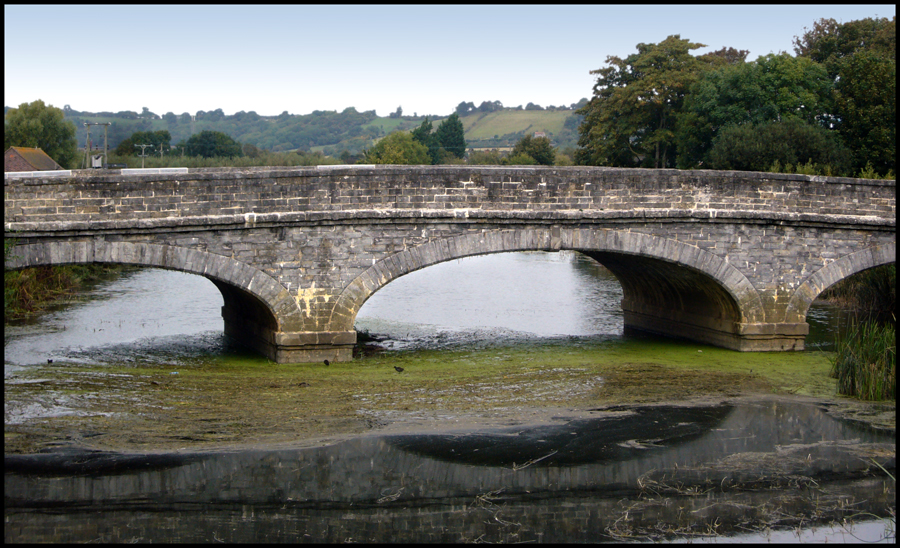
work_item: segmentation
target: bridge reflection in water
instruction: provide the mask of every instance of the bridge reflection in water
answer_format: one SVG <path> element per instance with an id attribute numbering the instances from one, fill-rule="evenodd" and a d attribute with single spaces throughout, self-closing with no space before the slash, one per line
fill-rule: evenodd
<path id="1" fill-rule="evenodd" d="M 416 433 L 363 437 L 321 447 L 292 449 L 173 454 L 55 453 L 6 457 L 5 488 L 6 513 L 5 540 L 21 542 L 147 541 L 156 542 L 300 542 L 439 542 L 480 541 L 561 542 L 604 540 L 618 528 L 629 507 L 641 509 L 625 518 L 631 529 L 652 528 L 659 521 L 684 530 L 703 526 L 707 517 L 717 517 L 717 532 L 728 531 L 738 524 L 771 523 L 773 513 L 838 518 L 863 511 L 881 515 L 895 503 L 893 481 L 875 490 L 871 478 L 838 489 L 825 484 L 830 478 L 869 478 L 876 463 L 893 468 L 894 434 L 870 430 L 831 417 L 818 405 L 772 400 L 727 402 L 703 406 L 616 406 L 575 420 L 559 419 L 540 426 L 515 426 L 472 433 Z M 773 496 L 773 488 L 797 488 Z M 677 504 L 662 503 L 669 497 L 679 497 Z"/>

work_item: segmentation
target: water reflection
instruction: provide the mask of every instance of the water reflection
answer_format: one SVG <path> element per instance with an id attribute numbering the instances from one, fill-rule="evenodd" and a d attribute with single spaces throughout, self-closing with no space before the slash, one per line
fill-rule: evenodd
<path id="1" fill-rule="evenodd" d="M 774 400 L 743 404 L 693 407 L 620 407 L 583 420 L 561 420 L 543 427 L 466 432 L 362 437 L 323 447 L 232 452 L 134 455 L 96 453 L 7 456 L 5 464 L 6 540 L 46 542 L 125 541 L 138 537 L 145 541 L 313 541 L 425 542 L 466 540 L 570 542 L 608 539 L 613 520 L 622 515 L 624 501 L 637 502 L 636 494 L 708 492 L 704 497 L 683 499 L 677 504 L 656 505 L 646 519 L 695 524 L 698 519 L 684 508 L 745 507 L 740 513 L 716 512 L 724 529 L 766 508 L 773 496 L 763 491 L 796 480 L 812 491 L 780 496 L 779 512 L 805 512 L 815 503 L 825 507 L 830 494 L 811 489 L 839 469 L 847 477 L 864 477 L 870 465 L 855 452 L 867 443 L 893 447 L 893 436 L 833 419 L 818 406 Z M 867 508 L 880 512 L 893 499 L 892 482 L 878 496 L 868 480 L 840 491 L 855 513 Z M 638 511 L 631 527 L 645 519 Z M 710 485 L 728 487 L 713 492 Z"/>
<path id="2" fill-rule="evenodd" d="M 623 330 L 623 318 L 621 309 L 622 291 L 614 276 L 593 260 L 579 253 L 522 252 L 497 254 L 466 258 L 439 264 L 406 275 L 393 281 L 370 297 L 357 316 L 357 328 L 386 336 L 390 340 L 386 345 L 393 348 L 427 348 L 434 344 L 447 345 L 455 341 L 465 344 L 475 343 L 479 340 L 510 340 L 518 338 L 607 335 L 620 336 Z"/>

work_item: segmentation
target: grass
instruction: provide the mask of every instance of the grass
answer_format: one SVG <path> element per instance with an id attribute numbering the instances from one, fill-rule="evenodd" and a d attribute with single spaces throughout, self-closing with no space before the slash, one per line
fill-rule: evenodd
<path id="1" fill-rule="evenodd" d="M 522 131 L 530 132 L 541 131 L 557 134 L 562 131 L 565 119 L 572 114 L 572 111 L 540 111 L 536 110 L 526 111 L 511 111 L 505 110 L 485 114 L 469 115 L 462 118 L 466 139 L 476 140 L 493 139 L 495 135 L 499 136 Z"/>
<path id="2" fill-rule="evenodd" d="M 837 388 L 839 393 L 870 401 L 891 400 L 895 399 L 896 373 L 896 337 L 895 326 L 889 323 L 880 324 L 873 321 L 853 321 L 845 332 L 838 334 L 831 376 L 837 379 Z"/>

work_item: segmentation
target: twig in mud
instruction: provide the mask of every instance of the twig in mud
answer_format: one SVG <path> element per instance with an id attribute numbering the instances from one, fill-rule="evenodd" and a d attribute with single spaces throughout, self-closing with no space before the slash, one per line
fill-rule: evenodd
<path id="1" fill-rule="evenodd" d="M 558 451 L 555 450 L 550 453 L 542 457 L 535 459 L 530 460 L 523 464 L 518 466 L 513 462 L 512 471 L 518 471 L 528 467 L 557 453 Z"/>
<path id="2" fill-rule="evenodd" d="M 391 495 L 384 496 L 380 498 L 375 501 L 379 504 L 387 502 L 392 502 L 398 499 L 403 491 L 405 487 L 401 487 L 397 492 Z"/>
<path id="3" fill-rule="evenodd" d="M 498 498 L 498 496 L 504 489 L 497 489 L 499 490 L 492 491 L 479 495 L 475 496 L 476 504 L 479 506 L 493 506 L 494 504 L 491 500 Z"/>

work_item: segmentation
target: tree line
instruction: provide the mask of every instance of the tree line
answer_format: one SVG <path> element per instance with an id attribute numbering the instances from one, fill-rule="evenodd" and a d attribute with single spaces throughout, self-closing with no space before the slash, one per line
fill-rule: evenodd
<path id="1" fill-rule="evenodd" d="M 821 19 L 794 41 L 796 56 L 784 53 L 766 55 L 747 63 L 747 52 L 726 48 L 696 57 L 690 52 L 706 46 L 674 35 L 657 44 L 637 44 L 637 52 L 626 57 L 608 56 L 605 67 L 591 72 L 598 76 L 589 103 L 577 111 L 586 118 L 580 127 L 576 162 L 583 165 L 692 169 L 697 168 L 763 171 L 803 165 L 823 174 L 848 175 L 868 167 L 882 175 L 894 172 L 896 116 L 895 19 L 867 19 L 840 24 L 832 19 Z"/>

